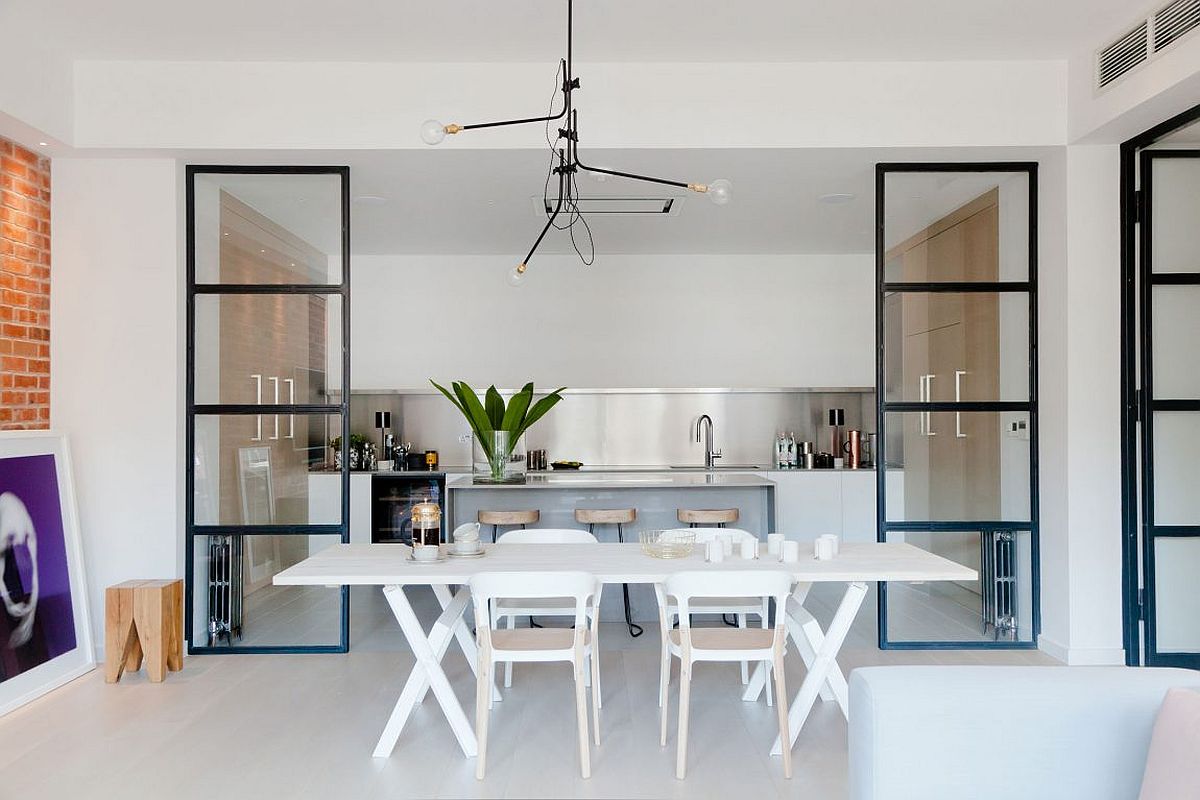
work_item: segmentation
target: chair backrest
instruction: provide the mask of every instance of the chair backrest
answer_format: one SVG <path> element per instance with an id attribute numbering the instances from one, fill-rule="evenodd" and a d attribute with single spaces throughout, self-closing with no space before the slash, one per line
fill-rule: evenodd
<path id="1" fill-rule="evenodd" d="M 661 587 L 659 598 L 660 612 L 667 597 L 675 597 L 679 613 L 678 617 L 682 639 L 690 645 L 690 630 L 689 605 L 691 598 L 760 597 L 772 597 L 776 602 L 775 636 L 778 643 L 784 634 L 784 610 L 795 579 L 790 573 L 780 570 L 751 570 L 707 571 L 684 571 L 669 576 Z"/>
<path id="2" fill-rule="evenodd" d="M 514 544 L 519 543 L 548 544 L 594 543 L 598 541 L 594 535 L 586 531 L 574 529 L 556 529 L 544 528 L 542 529 L 530 529 L 509 531 L 501 534 L 497 541 L 498 544 Z"/>
<path id="3" fill-rule="evenodd" d="M 575 602 L 575 626 L 577 643 L 582 643 L 583 632 L 587 629 L 587 611 L 598 607 L 602 585 L 592 574 L 582 571 L 556 572 L 484 572 L 472 576 L 468 582 L 474 603 L 477 633 L 490 647 L 490 634 L 492 622 L 488 610 L 490 601 L 495 599 L 536 598 L 573 598 Z"/>
<path id="4" fill-rule="evenodd" d="M 735 548 L 744 540 L 759 542 L 758 536 L 743 529 L 729 528 L 698 527 L 694 528 L 680 528 L 671 530 L 684 532 L 695 535 L 695 543 L 704 544 L 722 535 L 728 535 L 732 538 Z"/>

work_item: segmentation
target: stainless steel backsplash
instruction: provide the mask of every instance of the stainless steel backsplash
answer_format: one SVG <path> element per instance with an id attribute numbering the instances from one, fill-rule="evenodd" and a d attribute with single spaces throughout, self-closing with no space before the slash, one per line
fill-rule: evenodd
<path id="1" fill-rule="evenodd" d="M 527 447 L 547 449 L 550 459 L 578 460 L 590 465 L 633 466 L 703 464 L 703 445 L 695 442 L 696 419 L 706 413 L 714 420 L 715 446 L 723 450 L 722 466 L 773 464 L 775 434 L 791 430 L 798 440 L 815 441 L 817 451 L 830 451 L 827 409 L 844 408 L 847 429 L 875 430 L 875 390 L 853 387 L 847 389 L 686 389 L 567 390 L 562 401 L 527 433 Z M 351 393 L 351 430 L 379 442 L 379 432 L 374 427 L 374 411 L 391 410 L 393 430 L 401 441 L 411 441 L 418 450 L 437 449 L 443 466 L 464 466 L 470 463 L 469 427 L 456 408 L 438 393 Z"/>

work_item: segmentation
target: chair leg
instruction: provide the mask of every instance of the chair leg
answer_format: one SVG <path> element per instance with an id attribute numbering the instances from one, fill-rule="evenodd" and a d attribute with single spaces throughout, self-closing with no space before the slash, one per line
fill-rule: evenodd
<path id="1" fill-rule="evenodd" d="M 477 753 L 476 776 L 478 780 L 482 780 L 485 775 L 488 722 L 492 682 L 491 678 L 492 668 L 490 657 L 481 650 L 479 657 L 476 705 L 476 725 Z"/>
<path id="2" fill-rule="evenodd" d="M 781 700 L 778 707 L 780 743 L 784 743 L 782 755 L 785 778 L 792 778 L 792 765 L 791 740 L 789 736 L 788 705 L 783 699 L 787 697 L 785 683 L 782 653 L 777 651 L 775 658 L 775 683 L 776 693 Z"/>
<path id="3" fill-rule="evenodd" d="M 769 618 L 770 600 L 764 597 L 761 615 L 761 626 L 764 630 L 769 628 Z M 765 672 L 764 693 L 768 707 L 773 706 L 773 696 L 770 678 L 770 672 Z M 764 668 L 767 668 L 767 662 L 764 662 Z"/>
<path id="4" fill-rule="evenodd" d="M 504 682 L 505 688 L 511 688 L 512 683 L 513 663 L 509 661 L 505 663 L 504 670 L 505 675 Z M 514 629 L 515 625 L 515 617 L 509 615 L 506 620 L 506 627 L 510 630 Z"/>
<path id="5" fill-rule="evenodd" d="M 660 669 L 659 708 L 665 708 L 667 697 L 669 681 L 670 665 L 670 655 L 666 638 L 668 634 L 664 630 L 660 656 Z"/>
<path id="6" fill-rule="evenodd" d="M 679 720 L 677 734 L 677 754 L 676 777 L 681 780 L 685 779 L 686 769 L 686 758 L 688 731 L 688 723 L 690 703 L 690 691 L 691 669 L 690 665 L 681 661 L 680 678 L 680 697 Z"/>
<path id="7" fill-rule="evenodd" d="M 771 683 L 772 673 L 772 664 L 769 660 L 762 663 L 766 671 L 764 681 L 764 691 L 766 702 L 769 708 L 773 705 L 773 692 Z"/>
<path id="8" fill-rule="evenodd" d="M 741 665 L 741 680 L 743 685 L 747 685 L 749 681 L 748 662 L 742 660 Z M 744 630 L 747 626 L 747 618 L 746 614 L 742 613 L 737 615 L 737 627 Z"/>
<path id="9" fill-rule="evenodd" d="M 660 746 L 665 747 L 667 742 L 667 719 L 669 712 L 669 683 L 671 664 L 670 658 L 668 653 L 664 651 L 664 660 L 661 666 L 660 689 L 661 704 L 660 715 Z"/>
<path id="10" fill-rule="evenodd" d="M 592 692 L 593 741 L 596 746 L 600 746 L 600 723 L 599 716 L 601 705 L 601 698 L 599 678 L 599 647 L 593 642 L 590 655 L 591 672 L 592 682 L 591 686 Z"/>
<path id="11" fill-rule="evenodd" d="M 632 621 L 631 615 L 628 584 L 622 584 L 625 620 L 631 637 L 635 638 L 643 634 L 644 630 L 641 626 Z M 618 539 L 619 543 L 624 543 L 623 530 L 623 525 L 617 522 Z"/>
<path id="12" fill-rule="evenodd" d="M 574 668 L 576 704 L 581 772 L 582 777 L 586 779 L 590 777 L 590 762 L 587 723 L 588 714 L 582 677 L 582 665 L 578 662 L 583 658 L 581 653 L 577 658 Z"/>

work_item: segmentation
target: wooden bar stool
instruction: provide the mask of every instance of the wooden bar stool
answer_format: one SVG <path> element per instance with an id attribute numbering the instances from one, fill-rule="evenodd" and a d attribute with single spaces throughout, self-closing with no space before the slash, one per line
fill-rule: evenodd
<path id="1" fill-rule="evenodd" d="M 740 517 L 738 508 L 722 509 L 681 509 L 677 509 L 677 518 L 680 523 L 687 523 L 691 528 L 700 526 L 724 528 L 727 523 L 736 523 Z"/>
<path id="2" fill-rule="evenodd" d="M 617 528 L 618 541 L 624 543 L 624 537 L 623 525 L 634 523 L 636 519 L 636 508 L 624 508 L 622 509 L 576 509 L 574 515 L 576 522 L 580 524 L 587 524 L 589 533 L 594 533 L 594 526 L 599 525 L 615 524 Z M 624 615 L 631 637 L 637 637 L 643 633 L 643 628 L 632 621 L 630 608 L 628 584 L 623 584 Z"/>
<path id="3" fill-rule="evenodd" d="M 492 529 L 492 542 L 496 543 L 497 539 L 498 528 L 502 526 L 515 526 L 519 525 L 521 529 L 525 529 L 527 525 L 537 523 L 540 518 L 540 511 L 536 509 L 530 510 L 503 511 L 485 510 L 479 510 L 476 520 L 482 525 L 490 525 Z"/>
<path id="4" fill-rule="evenodd" d="M 105 601 L 105 680 L 109 683 L 117 682 L 125 670 L 138 671 L 145 659 L 150 680 L 162 683 L 168 671 L 182 670 L 183 581 L 175 580 L 132 580 L 106 588 Z"/>

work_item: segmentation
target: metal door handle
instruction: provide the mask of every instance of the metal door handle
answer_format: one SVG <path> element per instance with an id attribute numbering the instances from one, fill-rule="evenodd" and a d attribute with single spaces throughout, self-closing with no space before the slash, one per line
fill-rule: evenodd
<path id="1" fill-rule="evenodd" d="M 955 402 L 961 402 L 961 378 L 967 374 L 967 370 L 955 370 Z M 956 412 L 955 416 L 956 438 L 967 438 L 966 434 L 962 432 L 961 423 L 961 412 Z"/>
<path id="2" fill-rule="evenodd" d="M 289 404 L 295 406 L 295 380 L 291 378 L 284 379 L 284 383 L 287 384 L 289 393 Z M 294 439 L 294 414 L 288 414 L 288 432 L 285 438 L 290 439 Z"/>
<path id="3" fill-rule="evenodd" d="M 934 374 L 928 374 L 924 376 L 925 390 L 925 402 L 932 402 L 932 380 L 937 376 Z M 931 412 L 927 411 L 923 412 L 925 419 L 925 435 L 930 437 L 938 435 L 932 430 L 931 419 Z"/>
<path id="4" fill-rule="evenodd" d="M 925 376 L 922 375 L 918 377 L 918 401 L 922 403 L 926 402 Z M 925 412 L 920 412 L 917 417 L 918 429 L 918 435 L 925 435 Z"/>
<path id="5" fill-rule="evenodd" d="M 253 374 L 249 377 L 255 382 L 256 388 L 256 404 L 261 405 L 262 401 L 262 374 Z M 262 419 L 261 415 L 256 415 L 256 434 L 251 439 L 251 441 L 262 441 Z"/>
<path id="6" fill-rule="evenodd" d="M 269 379 L 273 384 L 274 396 L 274 404 L 279 405 L 279 378 L 276 376 L 270 376 Z M 277 440 L 280 438 L 279 429 L 279 421 L 278 414 L 273 415 L 274 428 L 274 432 L 270 439 L 273 440 Z"/>

